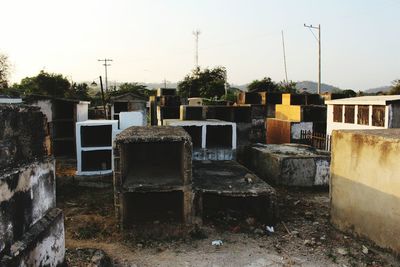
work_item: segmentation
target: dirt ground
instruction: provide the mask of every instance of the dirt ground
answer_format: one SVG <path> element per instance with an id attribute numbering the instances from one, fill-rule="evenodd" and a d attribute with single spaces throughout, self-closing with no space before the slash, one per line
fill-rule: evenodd
<path id="1" fill-rule="evenodd" d="M 113 196 L 112 188 L 88 188 L 59 183 L 57 193 L 58 207 L 63 209 L 65 215 L 67 262 L 69 266 L 89 266 L 94 249 L 100 249 L 108 255 L 115 266 L 275 266 L 400 266 L 400 261 L 388 252 L 378 248 L 366 240 L 347 235 L 333 228 L 329 222 L 329 205 L 328 192 L 292 189 L 277 188 L 279 198 L 280 222 L 274 226 L 274 233 L 266 232 L 266 226 L 259 223 L 252 217 L 244 218 L 239 214 L 228 211 L 206 220 L 202 227 L 186 228 L 175 224 L 156 221 L 123 233 L 118 228 L 114 217 Z M 220 240 L 224 243 L 220 246 L 214 246 L 210 243 L 215 240 Z"/>

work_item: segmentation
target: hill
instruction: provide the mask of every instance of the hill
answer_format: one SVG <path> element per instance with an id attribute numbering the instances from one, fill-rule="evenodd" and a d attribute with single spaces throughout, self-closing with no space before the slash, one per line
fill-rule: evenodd
<path id="1" fill-rule="evenodd" d="M 382 87 L 371 88 L 364 91 L 366 93 L 373 93 L 382 92 L 386 92 L 390 91 L 391 87 L 392 86 L 380 86 Z"/>
<path id="2" fill-rule="evenodd" d="M 317 93 L 318 82 L 308 81 L 300 81 L 296 83 L 296 88 L 299 90 L 306 88 L 308 93 Z M 321 91 L 322 93 L 327 92 L 336 92 L 341 90 L 341 89 L 335 86 L 323 83 L 321 85 Z"/>

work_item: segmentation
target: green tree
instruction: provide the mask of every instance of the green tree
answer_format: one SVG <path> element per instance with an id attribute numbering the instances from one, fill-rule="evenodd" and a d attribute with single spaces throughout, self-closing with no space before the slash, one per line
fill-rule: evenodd
<path id="1" fill-rule="evenodd" d="M 131 83 L 124 83 L 120 85 L 118 90 L 112 91 L 109 92 L 109 96 L 117 96 L 128 93 L 132 93 L 144 98 L 146 98 L 153 93 L 149 90 L 147 88 L 145 85 L 142 85 L 135 82 Z"/>
<path id="2" fill-rule="evenodd" d="M 284 93 L 297 93 L 296 82 L 291 81 L 285 82 L 286 81 L 281 81 L 278 85 L 278 91 Z"/>
<path id="3" fill-rule="evenodd" d="M 340 91 L 342 92 L 339 92 L 345 95 L 349 98 L 350 97 L 356 97 L 357 95 L 357 94 L 354 90 L 348 89 L 344 90 Z"/>
<path id="4" fill-rule="evenodd" d="M 392 81 L 392 84 L 391 88 L 389 92 L 390 95 L 400 95 L 400 79 L 399 79 Z"/>
<path id="5" fill-rule="evenodd" d="M 183 97 L 192 97 L 215 98 L 213 97 L 221 98 L 225 93 L 226 71 L 225 67 L 216 67 L 212 69 L 207 68 L 201 71 L 200 68 L 194 69 L 191 74 L 186 75 L 184 79 L 178 83 L 178 93 Z"/>
<path id="6" fill-rule="evenodd" d="M 4 54 L 0 54 L 0 89 L 4 89 L 8 88 L 8 80 L 10 73 L 11 65 L 9 61 L 8 56 Z"/>
<path id="7" fill-rule="evenodd" d="M 70 89 L 66 94 L 65 96 L 69 98 L 79 99 L 80 100 L 90 100 L 89 92 L 89 88 L 88 84 L 84 83 L 73 83 Z"/>
<path id="8" fill-rule="evenodd" d="M 66 97 L 68 96 L 71 85 L 67 78 L 60 74 L 48 73 L 42 70 L 37 76 L 31 77 L 27 77 L 21 80 L 21 83 L 16 85 L 16 88 L 20 91 L 26 94 L 36 94 L 52 96 L 57 97 Z"/>
<path id="9" fill-rule="evenodd" d="M 249 92 L 279 92 L 279 85 L 272 81 L 272 79 L 268 77 L 265 77 L 261 80 L 255 80 L 250 83 L 247 87 Z"/>

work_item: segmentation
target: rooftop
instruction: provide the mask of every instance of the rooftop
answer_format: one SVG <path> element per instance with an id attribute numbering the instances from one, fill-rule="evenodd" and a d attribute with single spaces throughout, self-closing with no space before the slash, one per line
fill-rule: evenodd
<path id="1" fill-rule="evenodd" d="M 398 101 L 400 101 L 400 95 L 381 95 L 377 96 L 363 96 L 359 97 L 347 98 L 333 100 L 325 101 L 325 104 L 331 104 L 336 105 L 334 104 L 344 105 L 348 104 L 353 105 L 364 104 L 368 104 L 385 105 L 391 102 Z"/>

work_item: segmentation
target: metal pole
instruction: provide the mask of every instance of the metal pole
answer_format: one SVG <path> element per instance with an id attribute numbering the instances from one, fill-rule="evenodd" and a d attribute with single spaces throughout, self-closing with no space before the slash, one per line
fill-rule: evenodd
<path id="1" fill-rule="evenodd" d="M 105 119 L 108 119 L 108 113 L 106 107 L 105 98 L 104 93 L 102 80 L 102 76 L 99 76 L 100 81 L 100 85 L 102 98 L 102 102 L 105 115 Z"/>
<path id="2" fill-rule="evenodd" d="M 318 38 L 319 44 L 319 73 L 318 78 L 319 76 L 318 83 L 318 94 L 322 93 L 321 92 L 321 26 L 319 23 L 318 30 L 319 34 Z"/>
<path id="3" fill-rule="evenodd" d="M 320 94 L 321 92 L 321 26 L 319 23 L 318 27 L 316 27 L 312 25 L 308 25 L 304 24 L 304 27 L 309 28 L 314 37 L 318 42 L 318 84 L 317 93 Z M 318 31 L 318 36 L 317 38 L 312 30 L 313 29 L 319 30 Z"/>
<path id="4" fill-rule="evenodd" d="M 285 74 L 286 80 L 286 84 L 288 84 L 287 68 L 286 61 L 285 46 L 284 39 L 284 35 L 283 30 L 281 31 L 282 35 L 282 40 L 283 50 L 284 62 Z"/>

